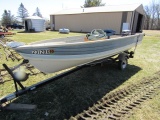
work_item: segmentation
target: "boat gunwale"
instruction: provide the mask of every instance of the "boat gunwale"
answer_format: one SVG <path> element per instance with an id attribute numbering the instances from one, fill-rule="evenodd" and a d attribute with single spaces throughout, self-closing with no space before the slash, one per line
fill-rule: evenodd
<path id="1" fill-rule="evenodd" d="M 141 34 L 145 34 L 144 33 L 141 33 L 137 34 L 126 36 L 117 37 L 109 39 L 105 39 L 101 40 L 102 39 L 90 41 L 85 42 L 87 41 L 81 42 L 73 42 L 69 43 L 65 42 L 61 41 L 63 42 L 59 41 L 61 42 L 53 42 L 55 41 L 46 43 L 39 43 L 37 44 L 33 43 L 35 44 L 30 44 L 22 46 L 20 46 L 13 49 L 17 50 L 15 49 L 20 49 L 35 48 L 43 48 L 47 46 L 49 48 L 50 47 L 54 47 L 67 46 L 80 45 L 87 44 L 96 43 L 100 43 L 106 41 L 117 41 L 115 40 L 126 38 L 135 37 Z M 50 44 L 52 43 L 65 43 L 63 44 Z"/>

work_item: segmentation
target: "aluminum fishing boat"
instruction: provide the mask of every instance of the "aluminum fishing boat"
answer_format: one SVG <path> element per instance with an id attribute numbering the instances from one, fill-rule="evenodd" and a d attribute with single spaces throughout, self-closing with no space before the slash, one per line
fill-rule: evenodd
<path id="1" fill-rule="evenodd" d="M 83 65 L 91 62 L 97 60 L 113 56 L 122 52 L 130 49 L 133 47 L 137 46 L 137 44 L 141 43 L 142 39 L 144 35 L 143 33 L 137 33 L 133 35 L 122 36 L 118 36 L 113 38 L 107 39 L 107 37 L 103 30 L 98 29 L 96 29 L 86 36 L 80 36 L 64 38 L 55 39 L 42 41 L 37 42 L 26 45 L 21 44 L 16 46 L 10 46 L 24 57 L 24 59 L 28 59 L 30 64 L 34 66 L 41 71 L 47 73 L 51 73 L 55 72 L 75 66 Z"/>

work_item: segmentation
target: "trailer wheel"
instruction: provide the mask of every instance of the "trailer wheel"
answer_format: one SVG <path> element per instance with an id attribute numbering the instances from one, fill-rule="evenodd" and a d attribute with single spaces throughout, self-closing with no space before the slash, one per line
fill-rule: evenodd
<path id="1" fill-rule="evenodd" d="M 127 67 L 128 61 L 127 59 L 122 59 L 124 60 L 119 60 L 118 63 L 118 68 L 121 70 L 123 70 Z"/>

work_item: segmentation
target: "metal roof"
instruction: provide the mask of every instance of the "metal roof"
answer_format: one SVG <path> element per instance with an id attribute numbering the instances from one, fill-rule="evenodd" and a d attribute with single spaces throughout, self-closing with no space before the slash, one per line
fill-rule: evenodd
<path id="1" fill-rule="evenodd" d="M 141 4 L 128 4 L 126 5 L 112 5 L 97 7 L 82 8 L 70 9 L 65 9 L 60 11 L 53 14 L 51 15 L 56 15 L 71 14 L 76 14 L 89 13 L 104 12 L 119 12 L 128 11 L 132 11 L 136 10 L 140 5 L 141 7 Z"/>

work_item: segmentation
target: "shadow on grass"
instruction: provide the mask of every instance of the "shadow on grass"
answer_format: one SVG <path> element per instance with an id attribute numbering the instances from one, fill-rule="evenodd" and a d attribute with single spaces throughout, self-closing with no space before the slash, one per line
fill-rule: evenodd
<path id="1" fill-rule="evenodd" d="M 19 31 L 16 33 L 42 33 L 40 32 L 34 31 L 28 32 L 30 31 Z"/>
<path id="2" fill-rule="evenodd" d="M 41 119 L 48 120 L 62 120 L 66 118 L 70 118 L 70 116 L 74 116 L 79 113 L 91 106 L 99 100 L 105 95 L 122 84 L 139 71 L 142 69 L 138 67 L 133 65 L 128 65 L 128 67 L 123 71 L 118 70 L 116 65 L 112 64 L 107 65 L 101 66 L 95 66 L 82 69 L 54 82 L 28 94 L 20 97 L 16 100 L 13 102 L 15 103 L 36 104 L 38 108 L 34 111 L 30 112 L 14 111 L 1 111 L 0 114 L 0 118 L 9 120 L 21 120 L 21 119 L 25 120 L 32 119 L 37 120 Z M 45 112 L 49 113 L 49 116 L 44 116 Z"/>

